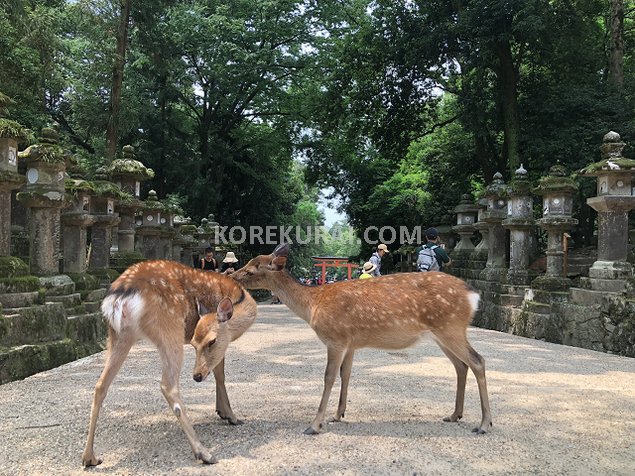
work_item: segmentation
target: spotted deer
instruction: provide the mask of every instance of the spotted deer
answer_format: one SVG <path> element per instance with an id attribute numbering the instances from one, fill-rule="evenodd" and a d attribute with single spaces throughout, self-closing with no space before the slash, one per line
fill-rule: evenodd
<path id="1" fill-rule="evenodd" d="M 231 424 L 241 424 L 232 411 L 225 387 L 224 360 L 229 343 L 242 335 L 255 320 L 257 312 L 255 301 L 238 283 L 227 276 L 194 269 L 172 261 L 144 261 L 128 268 L 111 286 L 100 307 L 108 325 L 107 355 L 105 365 L 94 391 L 87 441 L 82 457 L 84 466 L 95 466 L 103 462 L 94 454 L 94 439 L 98 415 L 109 388 L 134 343 L 140 338 L 147 338 L 157 347 L 162 366 L 161 391 L 175 415 L 197 459 L 209 464 L 218 462 L 211 452 L 202 445 L 194 430 L 185 410 L 180 394 L 179 379 L 183 361 L 183 344 L 189 341 L 196 351 L 193 379 L 201 383 L 212 371 L 216 381 L 216 410 L 219 416 Z"/>
<path id="2" fill-rule="evenodd" d="M 291 310 L 308 323 L 327 348 L 327 364 L 324 377 L 324 387 L 317 414 L 310 426 L 305 430 L 305 434 L 317 434 L 322 428 L 331 391 L 338 372 L 341 379 L 341 390 L 336 416 L 329 421 L 341 421 L 345 414 L 348 388 L 355 349 L 368 347 L 386 349 L 402 349 L 414 344 L 428 331 L 457 370 L 457 388 L 454 412 L 443 421 L 455 422 L 462 418 L 467 371 L 469 366 L 476 378 L 481 402 L 482 421 L 472 432 L 483 434 L 491 427 L 491 417 L 486 383 L 484 359 L 472 348 L 467 339 L 467 328 L 478 306 L 479 294 L 469 288 L 465 282 L 448 274 L 438 272 L 420 273 L 402 273 L 365 280 L 355 280 L 314 287 L 302 285 L 285 270 L 289 249 L 286 243 L 277 247 L 271 255 L 262 255 L 254 258 L 231 276 L 248 289 L 268 289 L 278 296 Z"/>

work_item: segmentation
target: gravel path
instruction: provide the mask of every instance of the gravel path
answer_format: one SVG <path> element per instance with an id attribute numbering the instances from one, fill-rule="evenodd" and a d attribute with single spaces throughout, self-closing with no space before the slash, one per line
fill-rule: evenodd
<path id="1" fill-rule="evenodd" d="M 284 306 L 261 305 L 259 317 L 251 330 L 230 346 L 226 367 L 228 392 L 235 414 L 246 423 L 232 428 L 214 415 L 214 378 L 198 384 L 192 380 L 193 352 L 188 345 L 182 377 L 182 395 L 201 440 L 221 459 L 216 466 L 204 466 L 195 461 L 186 440 L 159 391 L 160 369 L 155 349 L 143 342 L 135 346 L 110 390 L 98 424 L 95 447 L 104 464 L 85 472 L 80 465 L 94 385 L 104 363 L 103 353 L 0 387 L 0 475 L 96 474 L 121 475 L 274 475 L 287 474 L 468 475 L 538 474 L 589 475 L 608 474 L 635 475 L 635 360 L 473 328 L 469 330 L 471 343 L 485 358 L 494 426 L 491 432 L 480 437 L 469 432 L 481 419 L 475 378 L 469 374 L 464 419 L 459 425 L 440 421 L 454 409 L 455 376 L 453 367 L 430 339 L 398 353 L 367 349 L 356 352 L 345 423 L 327 425 L 324 433 L 315 437 L 301 434 L 317 412 L 326 358 L 325 349 L 309 327 Z M 328 414 L 335 412 L 338 388 L 334 388 Z"/>

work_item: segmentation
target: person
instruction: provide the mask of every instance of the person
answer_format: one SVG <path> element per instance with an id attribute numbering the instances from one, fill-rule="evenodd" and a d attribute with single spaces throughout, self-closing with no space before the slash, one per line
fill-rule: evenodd
<path id="1" fill-rule="evenodd" d="M 386 253 L 389 253 L 388 249 L 386 245 L 382 243 L 378 245 L 377 249 L 371 256 L 369 261 L 376 266 L 372 272 L 372 276 L 376 277 L 381 276 L 380 269 L 381 265 L 381 261 L 383 257 Z"/>
<path id="2" fill-rule="evenodd" d="M 214 257 L 214 251 L 212 247 L 207 247 L 205 250 L 205 255 L 200 261 L 199 267 L 205 271 L 216 272 L 218 267 L 216 259 Z"/>
<path id="3" fill-rule="evenodd" d="M 433 249 L 439 267 L 439 271 L 443 271 L 444 265 L 447 266 L 451 264 L 451 260 L 448 254 L 440 242 L 437 228 L 432 227 L 425 230 L 426 243 L 415 250 L 415 257 L 418 257 L 421 250 L 425 248 Z"/>
<path id="4" fill-rule="evenodd" d="M 230 275 L 240 267 L 237 265 L 238 260 L 235 256 L 234 252 L 229 251 L 223 260 L 220 273 Z"/>
<path id="5" fill-rule="evenodd" d="M 359 279 L 368 279 L 373 277 L 374 276 L 370 273 L 373 273 L 376 268 L 376 265 L 369 261 L 365 263 L 364 264 L 362 268 L 362 273 L 359 277 Z"/>

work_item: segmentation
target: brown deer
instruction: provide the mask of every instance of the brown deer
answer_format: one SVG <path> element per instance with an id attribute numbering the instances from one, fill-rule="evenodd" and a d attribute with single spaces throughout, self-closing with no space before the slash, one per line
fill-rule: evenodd
<path id="1" fill-rule="evenodd" d="M 443 421 L 455 422 L 462 418 L 467 371 L 469 366 L 476 378 L 480 396 L 482 415 L 481 424 L 472 431 L 480 434 L 485 433 L 492 424 L 486 383 L 484 359 L 471 347 L 467 339 L 467 328 L 478 306 L 479 294 L 469 288 L 465 282 L 453 276 L 438 272 L 396 274 L 365 280 L 355 280 L 314 287 L 302 285 L 284 269 L 289 251 L 288 244 L 281 244 L 269 255 L 257 256 L 231 276 L 249 289 L 268 289 L 277 295 L 291 310 L 308 323 L 327 348 L 327 365 L 324 377 L 324 388 L 317 415 L 305 433 L 316 434 L 322 429 L 329 398 L 338 370 L 341 378 L 341 389 L 337 413 L 331 421 L 341 421 L 345 414 L 348 388 L 355 349 L 367 347 L 390 349 L 401 349 L 415 344 L 425 332 L 430 332 L 439 346 L 455 367 L 457 375 L 457 390 L 454 412 Z"/>
<path id="2" fill-rule="evenodd" d="M 255 320 L 257 312 L 255 301 L 238 283 L 227 276 L 195 269 L 170 261 L 145 261 L 132 266 L 113 282 L 101 306 L 108 328 L 107 358 L 104 368 L 95 388 L 91 411 L 87 442 L 82 457 L 84 466 L 96 466 L 103 461 L 95 456 L 93 447 L 96 425 L 101 406 L 111 384 L 135 342 L 144 336 L 157 347 L 162 365 L 161 391 L 175 415 L 188 440 L 197 459 L 210 464 L 218 461 L 200 442 L 185 411 L 179 388 L 179 379 L 183 361 L 183 343 L 190 342 L 196 352 L 193 379 L 200 383 L 213 371 L 216 382 L 216 410 L 220 417 L 232 424 L 241 424 L 232 411 L 225 387 L 224 362 L 225 354 L 230 342 L 241 336 Z M 208 308 L 217 310 L 211 314 Z"/>

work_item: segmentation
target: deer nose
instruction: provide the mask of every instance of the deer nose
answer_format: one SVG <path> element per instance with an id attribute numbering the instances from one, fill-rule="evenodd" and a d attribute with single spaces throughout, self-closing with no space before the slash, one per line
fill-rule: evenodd
<path id="1" fill-rule="evenodd" d="M 203 377 L 201 373 L 198 373 L 193 375 L 193 379 L 197 382 L 201 382 L 203 379 Z"/>

